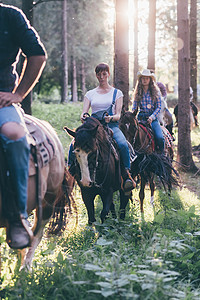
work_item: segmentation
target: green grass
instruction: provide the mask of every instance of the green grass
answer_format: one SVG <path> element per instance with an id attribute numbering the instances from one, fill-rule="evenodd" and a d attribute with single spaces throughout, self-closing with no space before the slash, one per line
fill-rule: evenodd
<path id="1" fill-rule="evenodd" d="M 5 234 L 1 233 L 1 258 L 2 266 L 0 298 L 9 300 L 24 299 L 31 300 L 50 299 L 86 299 L 90 300 L 107 299 L 111 300 L 126 299 L 144 299 L 157 300 L 180 299 L 195 300 L 200 298 L 200 282 L 199 278 L 200 262 L 200 187 L 199 178 L 182 172 L 181 177 L 183 185 L 181 189 L 173 189 L 171 198 L 161 189 L 157 188 L 155 195 L 155 208 L 150 207 L 150 191 L 147 186 L 145 190 L 144 217 L 140 215 L 138 189 L 134 191 L 132 200 L 128 205 L 125 221 L 109 217 L 104 224 L 100 224 L 100 213 L 102 206 L 99 196 L 95 201 L 95 207 L 97 222 L 93 227 L 87 225 L 87 214 L 81 198 L 79 188 L 75 187 L 74 194 L 78 208 L 79 222 L 75 228 L 75 219 L 71 218 L 65 232 L 60 236 L 48 238 L 45 236 L 37 250 L 34 258 L 32 271 L 28 273 L 18 271 L 16 254 L 5 244 Z M 80 125 L 80 116 L 82 104 L 48 104 L 33 102 L 33 114 L 42 119 L 48 120 L 56 130 L 63 144 L 67 156 L 68 149 L 71 139 L 62 129 L 64 125 L 74 128 Z M 195 146 L 200 143 L 199 129 L 195 129 L 193 133 Z M 115 192 L 114 201 L 117 211 L 119 210 L 119 195 Z"/>

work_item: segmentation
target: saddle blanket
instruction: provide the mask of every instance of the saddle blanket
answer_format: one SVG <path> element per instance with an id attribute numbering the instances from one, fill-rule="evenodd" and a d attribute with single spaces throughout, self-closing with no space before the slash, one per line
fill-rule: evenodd
<path id="1" fill-rule="evenodd" d="M 161 126 L 163 134 L 165 141 L 165 143 L 169 149 L 170 148 L 173 147 L 173 139 L 171 135 L 167 129 L 163 126 Z"/>
<path id="2" fill-rule="evenodd" d="M 54 148 L 53 143 L 45 133 L 44 133 L 39 124 L 36 123 L 38 119 L 34 118 L 34 119 L 30 116 L 25 114 L 23 115 L 25 122 L 25 123 L 29 133 L 28 135 L 28 139 L 29 143 L 35 147 L 36 147 L 37 163 L 39 168 L 42 168 L 48 164 L 53 158 L 55 153 L 55 149 Z M 30 161 L 29 174 L 30 176 L 35 174 L 35 164 L 33 156 L 31 154 Z"/>

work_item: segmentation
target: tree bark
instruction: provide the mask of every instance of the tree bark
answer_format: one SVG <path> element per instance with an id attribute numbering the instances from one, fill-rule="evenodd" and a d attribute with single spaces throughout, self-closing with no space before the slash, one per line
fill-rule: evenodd
<path id="1" fill-rule="evenodd" d="M 83 101 L 86 90 L 86 80 L 85 69 L 85 65 L 83 61 L 81 63 L 81 100 Z"/>
<path id="2" fill-rule="evenodd" d="M 76 63 L 76 59 L 75 61 L 74 57 L 72 57 L 72 100 L 73 102 L 77 102 L 78 100 L 77 84 L 77 76 Z"/>
<path id="3" fill-rule="evenodd" d="M 115 51 L 114 60 L 114 86 L 122 91 L 124 96 L 123 109 L 128 110 L 129 104 L 129 24 L 127 15 L 128 7 L 128 0 L 116 0 L 115 8 L 116 12 L 116 19 L 115 34 L 114 53 Z"/>
<path id="4" fill-rule="evenodd" d="M 68 58 L 67 39 L 67 0 L 63 0 L 62 9 L 62 55 L 61 59 L 62 65 L 62 74 L 61 93 L 61 103 L 67 102 L 68 100 Z"/>
<path id="5" fill-rule="evenodd" d="M 198 170 L 194 163 L 192 158 L 192 154 L 190 132 L 190 94 L 190 60 L 189 37 L 189 28 L 188 5 L 188 0 L 177 0 L 177 12 L 178 34 L 178 96 L 178 145 L 178 156 L 177 158 L 180 163 L 180 168 L 187 172 L 196 171 Z"/>
<path id="6" fill-rule="evenodd" d="M 190 84 L 193 90 L 193 101 L 196 102 L 197 102 L 197 0 L 191 0 L 190 9 L 190 61 Z"/>
<path id="7" fill-rule="evenodd" d="M 155 43 L 156 25 L 156 0 L 149 0 L 149 30 L 148 47 L 148 66 L 147 68 L 155 71 Z"/>
<path id="8" fill-rule="evenodd" d="M 137 79 L 137 73 L 139 68 L 138 61 L 138 0 L 134 0 L 134 62 L 133 83 L 133 87 L 135 87 Z"/>

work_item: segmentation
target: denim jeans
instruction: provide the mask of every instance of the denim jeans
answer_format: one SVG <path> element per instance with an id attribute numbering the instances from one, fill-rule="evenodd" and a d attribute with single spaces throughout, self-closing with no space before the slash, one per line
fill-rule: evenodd
<path id="1" fill-rule="evenodd" d="M 1 141 L 4 149 L 12 184 L 12 187 L 16 194 L 16 200 L 19 211 L 26 219 L 28 217 L 27 212 L 27 191 L 28 187 L 29 165 L 30 147 L 27 141 L 26 135 L 18 140 L 11 140 L 2 134 L 0 134 Z M 26 131 L 25 123 L 23 119 L 21 111 L 17 106 L 11 105 L 11 106 L 0 108 L 0 127 L 4 125 L 5 123 L 9 122 L 13 122 L 23 125 Z"/>
<path id="2" fill-rule="evenodd" d="M 151 124 L 153 132 L 154 132 L 156 144 L 158 146 L 161 153 L 164 151 L 164 143 L 165 143 L 161 127 L 158 120 L 156 118 Z"/>
<path id="3" fill-rule="evenodd" d="M 120 157 L 124 167 L 126 168 L 124 169 L 130 169 L 130 157 L 128 145 L 125 137 L 121 130 L 119 129 L 118 124 L 119 123 L 108 123 L 108 127 L 113 130 L 113 137 L 115 140 L 119 148 Z"/>

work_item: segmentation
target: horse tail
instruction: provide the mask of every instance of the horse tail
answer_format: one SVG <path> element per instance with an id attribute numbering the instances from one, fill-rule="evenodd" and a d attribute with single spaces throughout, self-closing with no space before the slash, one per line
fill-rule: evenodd
<path id="1" fill-rule="evenodd" d="M 179 186 L 179 182 L 178 181 L 179 175 L 177 171 L 173 168 L 171 159 L 164 155 L 155 153 L 148 154 L 140 153 L 142 154 L 138 154 L 137 159 L 132 163 L 132 167 L 133 171 L 135 169 L 140 174 L 144 174 L 146 178 L 150 178 L 152 174 L 156 175 L 160 180 L 165 190 L 167 190 L 171 191 L 172 186 Z"/>
<path id="2" fill-rule="evenodd" d="M 72 209 L 75 213 L 76 221 L 76 226 L 78 222 L 78 212 L 76 204 L 74 199 L 73 192 L 75 181 L 74 177 L 70 174 L 66 167 L 65 168 L 65 169 L 63 181 L 58 193 L 57 201 L 56 201 L 53 214 L 48 228 L 48 235 L 51 234 L 56 235 L 62 233 L 65 229 L 69 221 L 69 218 L 72 214 Z"/>

